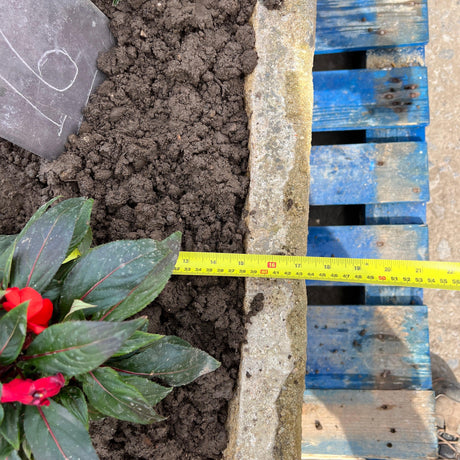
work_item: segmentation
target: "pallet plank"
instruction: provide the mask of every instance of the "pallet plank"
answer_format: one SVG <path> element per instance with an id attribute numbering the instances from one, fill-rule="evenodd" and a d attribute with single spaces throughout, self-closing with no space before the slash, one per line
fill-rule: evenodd
<path id="1" fill-rule="evenodd" d="M 409 67 L 386 70 L 375 70 L 361 69 L 313 72 L 314 94 L 313 131 L 325 131 L 354 130 L 374 128 L 394 128 L 412 126 L 426 126 L 429 122 L 428 94 L 427 89 L 427 72 L 425 67 Z"/>
<path id="2" fill-rule="evenodd" d="M 371 69 L 385 69 L 395 67 L 425 66 L 425 46 L 410 46 L 408 47 L 387 48 L 381 49 L 371 49 L 366 51 L 366 68 Z"/>
<path id="3" fill-rule="evenodd" d="M 344 226 L 310 227 L 308 238 L 308 256 L 329 257 L 376 258 L 387 259 L 428 260 L 428 228 L 424 225 L 378 225 L 376 226 Z"/>
<path id="4" fill-rule="evenodd" d="M 385 224 L 426 224 L 426 204 L 422 202 L 414 202 L 412 203 L 385 203 L 365 205 L 365 221 L 366 225 Z M 424 47 L 402 47 L 398 48 L 367 50 L 366 65 L 368 69 L 381 69 L 395 67 L 409 67 L 414 66 L 423 67 L 425 63 L 425 52 Z M 423 289 L 380 286 L 367 286 L 364 290 L 365 303 L 369 305 L 382 304 L 423 304 Z M 425 127 L 404 127 L 395 129 L 370 129 L 366 131 L 366 142 L 400 142 L 417 140 L 425 141 Z M 428 164 L 425 171 L 428 175 Z"/>
<path id="5" fill-rule="evenodd" d="M 387 390 L 406 389 L 431 389 L 431 383 L 427 306 L 365 306 L 341 305 L 339 306 L 309 306 L 307 314 L 307 368 L 305 380 L 306 388 L 329 389 L 383 389 Z"/>
<path id="6" fill-rule="evenodd" d="M 357 144 L 312 147 L 310 163 L 311 169 L 310 198 L 310 205 L 369 204 L 391 202 L 406 202 L 429 201 L 428 163 L 426 143 L 402 142 L 401 143 Z"/>
<path id="7" fill-rule="evenodd" d="M 302 459 L 332 459 L 336 458 L 387 459 L 400 459 L 425 460 L 437 458 L 437 445 L 434 415 L 434 395 L 432 391 L 390 390 L 307 390 L 304 394 L 304 401 L 302 413 Z"/>
<path id="8" fill-rule="evenodd" d="M 424 128 L 429 122 L 429 114 L 423 44 L 428 41 L 427 0 L 318 0 L 316 54 L 367 49 L 367 69 L 321 72 L 314 72 L 315 98 L 312 131 L 366 130 L 366 141 L 381 144 L 380 148 L 349 146 L 321 147 L 312 152 L 312 172 L 311 205 L 365 204 L 365 227 L 309 227 L 308 255 L 321 256 L 427 260 L 428 235 L 426 226 L 416 224 L 426 223 L 425 202 L 429 200 L 427 183 L 428 169 L 426 161 L 422 164 L 394 156 L 393 175 L 387 169 L 385 179 L 375 164 L 381 160 L 368 151 L 378 152 L 388 143 L 425 142 Z M 423 294 L 421 289 L 365 286 L 365 306 L 310 306 L 307 315 L 308 338 L 306 386 L 318 388 L 305 391 L 302 427 L 302 459 L 437 459 L 437 444 L 434 421 L 434 396 L 432 392 L 406 389 L 427 389 L 431 387 L 427 310 L 421 303 Z M 410 164 L 417 164 L 415 177 Z M 334 285 L 312 281 L 306 284 Z M 422 176 L 423 187 L 415 185 Z"/>
<path id="9" fill-rule="evenodd" d="M 411 2 L 406 0 L 317 0 L 317 18 L 315 52 L 319 54 L 387 47 L 427 44 L 428 40 L 428 20 L 427 1 L 425 0 Z"/>
<path id="10" fill-rule="evenodd" d="M 322 257 L 342 257 L 410 260 L 428 260 L 428 229 L 426 225 L 368 225 L 366 226 L 345 226 L 309 227 L 308 244 L 308 255 Z M 423 303 L 423 290 L 418 288 L 398 288 L 383 286 L 374 286 L 365 284 L 365 302 L 373 305 L 384 304 L 419 305 Z M 347 283 L 312 280 L 306 280 L 306 286 L 359 286 L 358 283 Z"/>

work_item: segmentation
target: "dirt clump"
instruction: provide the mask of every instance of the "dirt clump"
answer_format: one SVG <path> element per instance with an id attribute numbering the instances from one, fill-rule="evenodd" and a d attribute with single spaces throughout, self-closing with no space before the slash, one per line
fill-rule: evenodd
<path id="1" fill-rule="evenodd" d="M 16 233 L 39 205 L 54 196 L 87 196 L 95 199 L 92 225 L 96 244 L 126 238 L 163 238 L 178 230 L 183 232 L 182 251 L 244 252 L 242 214 L 247 191 L 248 136 L 243 91 L 244 76 L 252 71 L 257 61 L 252 27 L 248 23 L 256 0 L 122 0 L 116 8 L 105 0 L 94 0 L 95 4 L 111 19 L 110 26 L 118 45 L 98 58 L 98 66 L 108 77 L 88 102 L 80 133 L 69 137 L 66 152 L 54 162 L 47 162 L 4 141 L 0 142 L 0 160 L 4 168 L 0 183 L 0 234 Z M 174 277 L 160 296 L 147 310 L 152 332 L 179 336 L 211 354 L 222 363 L 221 369 L 188 386 L 175 389 L 158 408 L 169 419 L 159 424 L 145 426 L 110 420 L 94 423 L 91 432 L 101 459 L 219 459 L 228 442 L 225 427 L 228 403 L 234 393 L 239 361 L 239 346 L 244 337 L 244 317 L 242 309 L 243 280 L 219 278 Z"/>

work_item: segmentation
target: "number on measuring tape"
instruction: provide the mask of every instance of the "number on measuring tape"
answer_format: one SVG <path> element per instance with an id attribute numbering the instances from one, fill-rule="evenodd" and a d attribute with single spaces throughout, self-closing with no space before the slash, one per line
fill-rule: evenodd
<path id="1" fill-rule="evenodd" d="M 260 255 L 246 254 L 232 254 L 180 252 L 173 274 L 187 274 L 215 276 L 232 276 L 297 279 L 343 282 L 349 282 L 363 284 L 376 284 L 413 287 L 422 287 L 460 290 L 460 263 L 447 262 L 405 261 L 369 259 L 350 259 L 311 257 Z"/>

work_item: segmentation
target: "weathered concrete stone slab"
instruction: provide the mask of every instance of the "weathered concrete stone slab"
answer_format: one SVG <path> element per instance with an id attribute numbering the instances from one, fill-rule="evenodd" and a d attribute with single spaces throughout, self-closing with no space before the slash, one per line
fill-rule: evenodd
<path id="1" fill-rule="evenodd" d="M 103 74 L 97 70 L 96 61 L 99 52 L 107 50 L 113 46 L 114 40 L 109 30 L 107 17 L 88 0 L 0 0 L 0 136 L 30 151 L 48 159 L 55 159 L 63 150 L 68 136 L 78 131 L 83 117 L 82 111 L 91 93 L 104 79 Z"/>
<path id="2" fill-rule="evenodd" d="M 259 58 L 257 67 L 246 83 L 246 97 L 250 131 L 250 189 L 247 204 L 248 235 L 246 248 L 248 253 L 306 255 L 308 208 L 308 156 L 310 151 L 313 95 L 312 80 L 312 68 L 314 49 L 316 6 L 315 0 L 288 0 L 277 2 L 258 0 L 252 19 L 256 35 L 256 48 Z M 237 460 L 299 459 L 301 450 L 301 413 L 304 384 L 306 349 L 306 290 L 304 281 L 246 279 L 245 312 L 251 316 L 248 326 L 247 343 L 243 344 L 238 391 L 232 403 L 228 422 L 229 443 L 223 458 Z M 281 4 L 276 8 L 267 8 L 271 4 Z"/>

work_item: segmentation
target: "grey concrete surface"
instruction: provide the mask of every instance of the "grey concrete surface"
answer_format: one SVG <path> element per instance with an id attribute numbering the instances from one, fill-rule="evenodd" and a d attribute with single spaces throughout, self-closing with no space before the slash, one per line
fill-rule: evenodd
<path id="1" fill-rule="evenodd" d="M 430 165 L 430 183 L 431 199 L 427 208 L 430 237 L 430 260 L 436 260 L 460 262 L 460 84 L 460 0 L 429 0 L 430 43 L 426 48 L 426 64 L 428 68 L 431 122 L 427 132 L 428 149 Z M 460 380 L 460 291 L 447 291 L 425 290 L 425 302 L 429 307 L 431 349 L 447 361 Z"/>
<path id="2" fill-rule="evenodd" d="M 308 205 L 308 156 L 310 151 L 313 104 L 312 70 L 314 47 L 316 8 L 314 0 L 285 0 L 279 8 L 269 9 L 267 0 L 258 0 L 252 17 L 259 60 L 254 72 L 247 78 L 245 91 L 250 133 L 249 145 L 250 153 L 249 165 L 250 187 L 246 206 L 248 231 L 246 245 L 246 253 L 263 254 L 305 255 L 307 247 Z M 230 460 L 298 460 L 301 452 L 301 416 L 306 354 L 306 289 L 304 281 L 256 279 L 247 278 L 244 311 L 250 318 L 247 324 L 246 342 L 242 347 L 237 393 L 231 404 L 228 422 L 229 442 L 223 458 Z"/>

